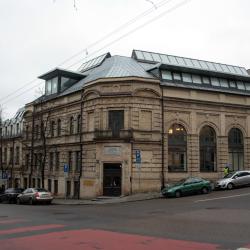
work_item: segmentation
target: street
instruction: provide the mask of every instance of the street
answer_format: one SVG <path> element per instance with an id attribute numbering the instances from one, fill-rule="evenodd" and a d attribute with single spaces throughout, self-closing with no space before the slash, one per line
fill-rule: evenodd
<path id="1" fill-rule="evenodd" d="M 168 199 L 164 198 L 144 201 L 101 205 L 35 205 L 37 206 L 0 204 L 0 250 L 6 250 L 25 249 L 29 250 L 33 249 L 42 250 L 59 249 L 64 250 L 68 249 L 75 250 L 82 249 L 86 250 L 99 249 L 134 249 L 138 250 L 147 249 L 203 249 L 227 249 L 250 248 L 250 187 L 228 191 L 218 191 L 205 195 L 190 196 L 177 199 Z"/>

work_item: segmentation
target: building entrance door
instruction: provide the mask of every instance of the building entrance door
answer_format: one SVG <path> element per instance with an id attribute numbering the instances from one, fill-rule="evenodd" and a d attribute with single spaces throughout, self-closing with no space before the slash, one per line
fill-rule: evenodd
<path id="1" fill-rule="evenodd" d="M 122 181 L 121 164 L 116 164 L 110 163 L 112 164 L 107 163 L 104 164 L 103 175 L 103 195 L 106 196 L 120 196 L 121 194 L 121 185 Z"/>

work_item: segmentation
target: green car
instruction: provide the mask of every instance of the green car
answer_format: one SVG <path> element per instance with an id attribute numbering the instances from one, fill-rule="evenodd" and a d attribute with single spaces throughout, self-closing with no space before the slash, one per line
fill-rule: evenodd
<path id="1" fill-rule="evenodd" d="M 212 190 L 212 187 L 210 181 L 197 177 L 189 177 L 189 178 L 181 180 L 181 181 L 173 185 L 169 185 L 161 190 L 162 194 L 162 195 L 166 197 L 180 197 L 184 195 L 186 195 L 198 193 L 206 194 Z"/>

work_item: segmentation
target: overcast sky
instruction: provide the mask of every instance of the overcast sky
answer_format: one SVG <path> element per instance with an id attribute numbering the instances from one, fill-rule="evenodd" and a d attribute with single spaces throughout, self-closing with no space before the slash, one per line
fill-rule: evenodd
<path id="1" fill-rule="evenodd" d="M 165 1 L 162 7 L 154 8 L 152 2 L 145 0 L 75 0 L 76 5 L 74 8 L 74 0 L 0 0 L 0 65 L 1 79 L 0 104 L 3 105 L 5 118 L 13 116 L 17 109 L 32 101 L 39 95 L 37 89 L 40 81 L 36 81 L 29 85 L 25 85 L 40 75 L 59 65 L 66 59 L 82 50 L 80 54 L 61 66 L 65 68 L 75 64 L 71 69 L 75 69 L 79 66 L 79 62 L 84 62 L 86 55 L 85 48 L 98 41 L 101 41 L 87 50 L 90 59 L 106 52 L 116 55 L 131 56 L 132 50 L 137 49 L 176 55 L 242 66 L 250 69 L 250 0 L 191 0 L 172 11 L 168 11 L 184 1 L 182 0 Z M 110 36 L 105 40 L 100 40 L 115 29 L 153 7 L 155 10 L 131 25 Z M 119 40 L 119 38 L 145 23 L 150 23 Z M 156 5 L 164 0 L 152 0 Z M 156 21 L 149 22 L 152 18 Z"/>

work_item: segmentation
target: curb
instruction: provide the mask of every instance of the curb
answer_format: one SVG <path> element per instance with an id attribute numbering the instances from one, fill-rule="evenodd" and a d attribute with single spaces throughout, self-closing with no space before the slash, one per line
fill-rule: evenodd
<path id="1" fill-rule="evenodd" d="M 111 204 L 115 204 L 131 202 L 143 201 L 147 200 L 158 199 L 162 197 L 161 194 L 157 194 L 159 195 L 153 195 L 149 197 L 142 197 L 134 198 L 129 196 L 118 198 L 108 198 L 104 200 L 67 200 L 59 199 L 53 200 L 52 204 L 55 205 L 98 205 Z"/>

